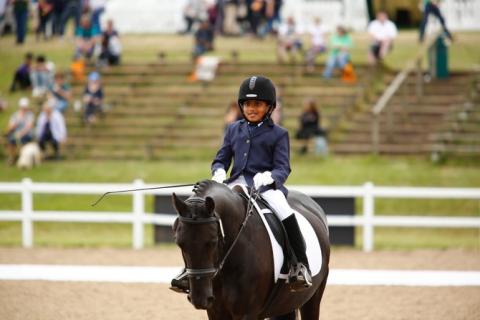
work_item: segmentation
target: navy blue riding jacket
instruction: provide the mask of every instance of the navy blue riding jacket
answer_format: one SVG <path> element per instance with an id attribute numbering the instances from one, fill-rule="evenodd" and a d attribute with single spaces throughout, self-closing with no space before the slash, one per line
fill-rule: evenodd
<path id="1" fill-rule="evenodd" d="M 237 121 L 228 126 L 225 133 L 223 144 L 217 153 L 215 158 L 212 163 L 212 175 L 217 169 L 222 168 L 227 172 L 233 159 L 233 166 L 227 183 L 233 181 L 243 174 L 248 185 L 252 187 L 255 174 L 267 171 L 271 171 L 274 182 L 271 186 L 261 188 L 261 192 L 273 188 L 279 189 L 287 196 L 287 189 L 283 186 L 291 171 L 289 155 L 290 151 L 288 131 L 280 126 L 275 125 L 271 119 L 269 119 L 259 126 L 250 125 L 244 120 Z"/>

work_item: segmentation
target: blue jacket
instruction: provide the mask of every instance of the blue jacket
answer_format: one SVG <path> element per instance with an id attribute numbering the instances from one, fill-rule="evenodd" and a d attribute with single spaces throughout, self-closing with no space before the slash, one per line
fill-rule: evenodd
<path id="1" fill-rule="evenodd" d="M 240 120 L 233 123 L 227 127 L 223 143 L 212 163 L 212 174 L 217 169 L 222 168 L 228 171 L 233 158 L 233 166 L 227 183 L 235 180 L 242 174 L 249 186 L 253 186 L 253 178 L 258 172 L 270 171 L 275 182 L 271 186 L 263 187 L 260 191 L 264 191 L 271 188 L 280 189 L 286 196 L 289 191 L 283 186 L 291 171 L 289 158 L 290 152 L 288 130 L 276 125 L 270 119 L 263 123 L 260 127 L 250 128 L 248 124 L 245 120 Z"/>

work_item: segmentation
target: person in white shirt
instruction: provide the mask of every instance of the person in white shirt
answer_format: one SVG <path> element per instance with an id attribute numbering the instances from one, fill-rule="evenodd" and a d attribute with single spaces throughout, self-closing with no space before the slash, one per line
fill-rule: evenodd
<path id="1" fill-rule="evenodd" d="M 305 58 L 308 72 L 314 72 L 314 66 L 316 57 L 320 54 L 326 52 L 327 48 L 326 43 L 326 30 L 322 24 L 320 18 L 316 17 L 314 20 L 314 24 L 309 28 L 308 32 L 311 37 L 311 47 L 307 52 Z"/>
<path id="2" fill-rule="evenodd" d="M 54 152 L 54 159 L 59 159 L 59 148 L 61 143 L 65 142 L 67 134 L 65 122 L 63 115 L 59 111 L 55 109 L 55 100 L 51 98 L 46 100 L 43 106 L 43 110 L 38 117 L 36 127 L 36 136 L 41 149 L 45 153 L 47 142 L 52 145 Z"/>
<path id="3" fill-rule="evenodd" d="M 380 10 L 377 14 L 376 19 L 371 22 L 368 27 L 368 32 L 373 42 L 370 47 L 368 58 L 370 64 L 375 64 L 384 59 L 386 55 L 392 48 L 393 42 L 397 35 L 397 29 L 395 25 L 392 21 L 388 19 L 387 13 Z"/>
<path id="4" fill-rule="evenodd" d="M 297 26 L 293 17 L 289 16 L 287 19 L 286 23 L 282 23 L 279 27 L 278 34 L 278 40 L 277 55 L 279 62 L 283 62 L 287 59 L 287 55 L 290 55 L 290 58 L 293 62 L 298 51 L 302 50 L 302 45 L 301 32 Z"/>

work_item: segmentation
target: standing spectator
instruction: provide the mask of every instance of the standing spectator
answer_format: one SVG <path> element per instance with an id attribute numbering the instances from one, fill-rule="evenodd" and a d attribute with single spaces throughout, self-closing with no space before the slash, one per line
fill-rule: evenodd
<path id="1" fill-rule="evenodd" d="M 88 125 L 94 124 L 97 119 L 97 115 L 102 111 L 101 109 L 103 101 L 103 91 L 102 86 L 100 80 L 100 74 L 97 72 L 91 72 L 88 77 L 88 81 L 84 91 L 83 99 L 85 108 L 84 118 L 84 122 Z"/>
<path id="2" fill-rule="evenodd" d="M 251 31 L 253 36 L 258 37 L 260 36 L 259 31 L 259 29 L 264 19 L 265 7 L 265 0 L 254 0 L 248 1 L 248 0 L 245 2 L 249 3 L 251 3 L 248 8 L 248 18 L 250 23 Z"/>
<path id="3" fill-rule="evenodd" d="M 207 4 L 205 0 L 187 0 L 185 6 L 183 10 L 183 14 L 186 24 L 186 29 L 181 33 L 185 34 L 189 33 L 193 30 L 192 28 L 195 22 L 199 21 L 203 21 L 208 19 L 207 8 Z"/>
<path id="4" fill-rule="evenodd" d="M 206 20 L 201 22 L 199 29 L 195 32 L 195 43 L 194 47 L 193 56 L 194 60 L 206 52 L 213 50 L 214 33 L 210 24 L 208 20 Z"/>
<path id="5" fill-rule="evenodd" d="M 47 144 L 51 144 L 54 152 L 53 159 L 59 159 L 60 155 L 59 150 L 61 144 L 65 142 L 67 133 L 64 117 L 60 112 L 55 109 L 56 102 L 52 99 L 49 99 L 44 102 L 42 111 L 38 117 L 36 127 L 36 135 L 40 148 L 45 155 Z M 49 156 L 44 158 L 50 158 Z"/>
<path id="6" fill-rule="evenodd" d="M 109 19 L 107 22 L 106 30 L 102 34 L 102 38 L 101 42 L 102 50 L 100 56 L 101 65 L 117 65 L 120 63 L 121 53 L 122 49 L 118 33 L 115 29 L 113 24 L 113 20 Z"/>
<path id="7" fill-rule="evenodd" d="M 57 72 L 54 77 L 54 83 L 51 89 L 51 93 L 52 97 L 51 99 L 54 103 L 55 110 L 56 110 L 64 114 L 69 105 L 69 103 L 72 97 L 71 89 L 70 85 L 66 83 L 65 78 L 65 74 L 62 72 Z"/>
<path id="8" fill-rule="evenodd" d="M 373 65 L 380 61 L 382 61 L 386 55 L 393 47 L 393 42 L 397 35 L 397 29 L 395 25 L 392 21 L 388 19 L 388 16 L 386 12 L 381 11 L 377 13 L 376 19 L 371 22 L 368 27 L 368 32 L 372 40 L 368 56 L 369 63 Z"/>
<path id="9" fill-rule="evenodd" d="M 281 22 L 280 10 L 283 4 L 283 0 L 265 0 L 266 2 L 265 10 L 266 22 L 262 31 L 262 36 L 265 36 L 271 33 L 276 34 L 278 28 Z"/>
<path id="10" fill-rule="evenodd" d="M 30 75 L 31 71 L 31 67 L 33 59 L 33 54 L 29 52 L 25 55 L 24 62 L 23 64 L 19 66 L 15 72 L 14 77 L 12 83 L 10 87 L 10 91 L 13 92 L 17 89 L 17 87 L 22 90 L 27 89 L 31 87 L 31 80 Z"/>
<path id="11" fill-rule="evenodd" d="M 26 144 L 33 140 L 34 113 L 30 110 L 29 99 L 23 96 L 19 101 L 19 110 L 11 116 L 6 130 L 7 144 L 8 163 L 12 166 L 15 162 L 16 158 L 18 154 L 18 147 Z"/>
<path id="12" fill-rule="evenodd" d="M 302 50 L 302 44 L 301 33 L 298 29 L 295 22 L 294 18 L 290 16 L 287 20 L 285 24 L 280 25 L 278 32 L 277 56 L 279 61 L 284 63 L 287 58 L 287 54 L 290 56 L 290 60 L 294 61 L 296 55 L 299 50 Z"/>
<path id="13" fill-rule="evenodd" d="M 90 12 L 91 10 L 92 18 L 92 25 L 96 28 L 101 32 L 101 15 L 104 13 L 107 0 L 90 0 L 88 1 Z"/>
<path id="14" fill-rule="evenodd" d="M 316 57 L 320 54 L 326 52 L 327 48 L 325 39 L 326 31 L 319 17 L 314 18 L 314 24 L 309 28 L 308 32 L 311 38 L 311 48 L 307 51 L 305 59 L 307 66 L 307 72 L 314 72 L 315 61 Z"/>
<path id="15" fill-rule="evenodd" d="M 299 129 L 296 134 L 296 138 L 304 142 L 299 150 L 300 154 L 304 154 L 308 152 L 308 144 L 311 138 L 319 136 L 325 136 L 325 131 L 320 128 L 321 119 L 321 115 L 317 109 L 315 101 L 312 99 L 307 99 L 304 103 L 304 109 L 300 117 L 300 125 Z"/>
<path id="16" fill-rule="evenodd" d="M 3 33 L 4 27 L 4 23 L 6 11 L 8 0 L 0 0 L 0 37 Z"/>
<path id="17" fill-rule="evenodd" d="M 35 65 L 30 74 L 32 86 L 32 97 L 40 97 L 44 96 L 53 84 L 53 74 L 47 66 L 46 58 L 42 55 L 37 56 Z"/>
<path id="18" fill-rule="evenodd" d="M 77 59 L 83 57 L 89 60 L 94 56 L 96 46 L 99 42 L 100 38 L 100 31 L 96 26 L 92 24 L 90 15 L 86 12 L 81 18 L 80 26 L 77 29 L 75 33 L 76 50 L 74 58 Z"/>
<path id="19" fill-rule="evenodd" d="M 53 9 L 53 5 L 52 0 L 39 0 L 38 3 L 38 25 L 36 30 L 36 34 L 37 42 L 42 35 L 44 39 L 47 39 L 48 37 L 47 31 L 47 27 L 52 19 L 53 13 L 52 14 Z"/>
<path id="20" fill-rule="evenodd" d="M 422 0 L 423 16 L 422 21 L 420 25 L 420 33 L 419 38 L 420 42 L 423 42 L 424 38 L 425 31 L 428 21 L 430 14 L 433 14 L 440 22 L 445 33 L 450 40 L 453 40 L 452 36 L 450 32 L 446 26 L 445 20 L 439 8 L 440 0 Z"/>
<path id="21" fill-rule="evenodd" d="M 347 31 L 343 26 L 338 26 L 336 32 L 330 37 L 329 48 L 330 46 L 330 51 L 323 74 L 324 78 L 331 78 L 332 75 L 335 68 L 343 69 L 350 61 L 350 50 L 353 45 L 353 41 Z"/>
<path id="22" fill-rule="evenodd" d="M 27 32 L 28 14 L 29 0 L 13 0 L 13 7 L 16 24 L 16 44 L 22 44 L 24 43 Z"/>
<path id="23" fill-rule="evenodd" d="M 82 11 L 83 6 L 82 5 L 82 0 L 64 0 L 62 11 L 61 19 L 60 28 L 59 32 L 61 36 L 63 36 L 69 20 L 72 18 L 74 19 L 74 30 L 77 30 L 80 24 L 80 19 Z"/>
<path id="24" fill-rule="evenodd" d="M 52 9 L 52 31 L 55 36 L 59 36 L 62 35 L 63 30 L 62 23 L 62 18 L 65 7 L 65 3 L 64 0 L 51 0 L 53 8 Z"/>

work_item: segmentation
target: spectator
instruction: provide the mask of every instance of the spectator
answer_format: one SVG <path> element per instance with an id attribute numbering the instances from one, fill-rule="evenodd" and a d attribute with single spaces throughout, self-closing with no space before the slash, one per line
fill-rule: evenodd
<path id="1" fill-rule="evenodd" d="M 0 0 L 0 37 L 3 33 L 4 29 L 4 24 L 6 11 L 8 0 Z"/>
<path id="2" fill-rule="evenodd" d="M 78 29 L 80 25 L 80 21 L 82 10 L 82 0 L 64 0 L 63 6 L 61 12 L 60 30 L 59 31 L 60 35 L 63 36 L 65 32 L 65 29 L 69 21 L 72 17 L 74 20 L 74 30 Z"/>
<path id="3" fill-rule="evenodd" d="M 279 25 L 280 25 L 281 21 L 280 11 L 283 4 L 283 0 L 266 0 L 265 14 L 267 20 L 264 27 L 262 31 L 262 35 L 265 36 L 271 33 L 276 33 Z"/>
<path id="4" fill-rule="evenodd" d="M 64 117 L 60 112 L 56 110 L 56 101 L 53 99 L 49 99 L 44 102 L 42 111 L 38 117 L 36 127 L 36 135 L 40 148 L 45 155 L 47 144 L 51 144 L 54 152 L 53 157 L 44 157 L 47 158 L 59 159 L 60 155 L 59 150 L 61 144 L 65 142 L 67 132 Z"/>
<path id="5" fill-rule="evenodd" d="M 55 74 L 54 83 L 51 89 L 52 99 L 55 104 L 54 106 L 56 110 L 64 114 L 69 104 L 70 99 L 71 101 L 72 95 L 70 85 L 66 83 L 65 79 L 65 75 L 62 71 Z"/>
<path id="6" fill-rule="evenodd" d="M 288 54 L 290 56 L 290 60 L 294 61 L 296 55 L 299 50 L 302 50 L 302 45 L 301 34 L 298 29 L 296 25 L 295 21 L 293 17 L 288 17 L 286 23 L 280 25 L 278 32 L 277 57 L 280 62 L 285 62 Z"/>
<path id="7" fill-rule="evenodd" d="M 92 24 L 90 15 L 87 13 L 81 16 L 80 26 L 77 29 L 75 34 L 76 36 L 76 46 L 75 59 L 83 57 L 89 61 L 94 55 L 96 45 L 99 43 L 100 33 L 98 28 Z"/>
<path id="8" fill-rule="evenodd" d="M 29 99 L 23 96 L 19 101 L 19 110 L 12 115 L 9 120 L 6 132 L 7 142 L 7 148 L 8 160 L 7 160 L 10 165 L 14 164 L 18 153 L 18 149 L 19 145 L 24 145 L 33 140 L 34 113 L 30 109 L 29 103 Z"/>
<path id="9" fill-rule="evenodd" d="M 253 36 L 257 37 L 261 36 L 259 34 L 259 28 L 261 25 L 264 19 L 265 5 L 266 7 L 265 0 L 253 0 L 249 1 L 247 0 L 246 3 L 251 3 L 248 7 L 248 19 L 250 23 L 250 25 L 251 31 Z"/>
<path id="10" fill-rule="evenodd" d="M 323 74 L 324 78 L 331 78 L 332 75 L 335 68 L 343 69 L 350 61 L 350 50 L 353 45 L 352 40 L 346 29 L 342 26 L 338 26 L 336 32 L 330 38 L 329 45 L 330 51 Z"/>
<path id="11" fill-rule="evenodd" d="M 27 29 L 29 0 L 13 0 L 13 7 L 16 24 L 16 44 L 23 44 L 27 33 Z"/>
<path id="12" fill-rule="evenodd" d="M 198 21 L 202 21 L 207 20 L 208 16 L 207 11 L 207 4 L 205 0 L 187 0 L 183 11 L 183 15 L 186 22 L 186 29 L 181 33 L 185 34 L 190 33 L 195 22 Z"/>
<path id="13" fill-rule="evenodd" d="M 225 130 L 228 126 L 228 125 L 232 123 L 242 119 L 243 117 L 240 111 L 240 109 L 237 102 L 235 101 L 231 101 L 227 110 L 224 117 L 224 128 Z"/>
<path id="14" fill-rule="evenodd" d="M 102 86 L 100 80 L 100 74 L 97 72 L 91 72 L 88 77 L 88 81 L 85 89 L 83 98 L 84 106 L 84 122 L 88 125 L 94 124 L 97 120 L 97 116 L 101 111 L 103 100 L 103 91 Z"/>
<path id="15" fill-rule="evenodd" d="M 316 17 L 314 20 L 314 24 L 309 28 L 308 32 L 311 38 L 311 48 L 307 51 L 305 59 L 307 66 L 307 72 L 314 72 L 315 61 L 316 57 L 320 54 L 326 52 L 327 48 L 325 39 L 326 31 L 324 27 L 321 22 L 320 18 Z"/>
<path id="16" fill-rule="evenodd" d="M 52 85 L 53 74 L 51 70 L 47 66 L 46 58 L 42 55 L 37 56 L 35 65 L 30 74 L 31 81 L 32 85 L 32 97 L 41 97 L 45 95 L 48 91 Z"/>
<path id="17" fill-rule="evenodd" d="M 420 42 L 423 42 L 424 38 L 425 31 L 428 21 L 430 14 L 433 14 L 440 22 L 445 33 L 450 40 L 453 40 L 452 36 L 450 32 L 446 26 L 445 20 L 440 10 L 439 6 L 440 0 L 422 0 L 421 4 L 423 9 L 423 16 L 422 21 L 420 25 L 420 33 L 419 38 Z"/>
<path id="18" fill-rule="evenodd" d="M 64 0 L 51 0 L 53 8 L 52 9 L 52 31 L 54 35 L 58 36 L 62 35 L 62 16 L 65 8 L 65 4 Z"/>
<path id="19" fill-rule="evenodd" d="M 371 22 L 368 27 L 368 32 L 372 40 L 368 56 L 369 63 L 373 65 L 380 61 L 381 62 L 389 51 L 393 48 L 393 41 L 397 35 L 397 29 L 394 23 L 388 19 L 387 13 L 380 10 L 377 14 L 376 19 Z"/>
<path id="20" fill-rule="evenodd" d="M 199 29 L 195 32 L 195 44 L 194 48 L 193 57 L 195 59 L 202 55 L 206 52 L 213 50 L 214 33 L 210 24 L 207 20 L 201 22 Z"/>
<path id="21" fill-rule="evenodd" d="M 308 143 L 312 137 L 325 136 L 325 131 L 320 128 L 321 119 L 321 115 L 317 109 L 315 101 L 312 99 L 307 99 L 304 103 L 304 109 L 300 117 L 300 125 L 299 129 L 296 134 L 296 138 L 303 142 L 301 147 L 299 151 L 301 155 L 308 152 Z"/>
<path id="22" fill-rule="evenodd" d="M 102 41 L 101 39 L 102 51 L 100 57 L 101 65 L 118 65 L 120 62 L 122 48 L 119 37 L 118 32 L 114 29 L 113 20 L 107 20 L 107 25 L 106 29 L 102 34 Z"/>
<path id="23" fill-rule="evenodd" d="M 50 22 L 52 20 L 53 12 L 52 14 L 53 9 L 53 5 L 52 0 L 39 0 L 38 3 L 38 25 L 36 31 L 36 37 L 38 41 L 41 35 L 42 35 L 44 39 L 48 38 L 47 30 L 47 26 Z"/>
<path id="24" fill-rule="evenodd" d="M 92 18 L 91 16 L 92 24 L 95 28 L 97 28 L 101 33 L 101 22 L 100 24 L 101 15 L 104 13 L 107 0 L 89 0 L 88 4 L 91 12 Z"/>
<path id="25" fill-rule="evenodd" d="M 10 87 L 10 91 L 12 92 L 16 91 L 17 87 L 22 90 L 31 88 L 31 79 L 30 77 L 31 67 L 33 59 L 33 54 L 29 52 L 25 55 L 24 62 L 23 64 L 19 66 L 15 72 L 14 77 L 12 83 Z"/>

